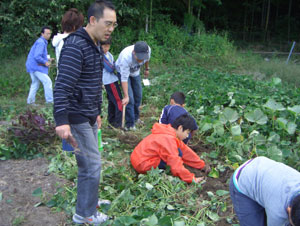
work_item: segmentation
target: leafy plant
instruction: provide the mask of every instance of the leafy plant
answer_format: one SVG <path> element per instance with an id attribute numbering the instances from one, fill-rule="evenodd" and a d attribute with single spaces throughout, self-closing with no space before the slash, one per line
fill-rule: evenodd
<path id="1" fill-rule="evenodd" d="M 2 144 L 0 148 L 0 159 L 19 158 L 31 158 L 37 155 L 42 155 L 41 151 L 47 149 L 57 138 L 55 134 L 54 124 L 47 120 L 45 118 L 42 114 L 38 114 L 36 111 L 27 110 L 26 113 L 19 115 L 18 120 L 11 125 L 8 129 L 6 144 Z"/>

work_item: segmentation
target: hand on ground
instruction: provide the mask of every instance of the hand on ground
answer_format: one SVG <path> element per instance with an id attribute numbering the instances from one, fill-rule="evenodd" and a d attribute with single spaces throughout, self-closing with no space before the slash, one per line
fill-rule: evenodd
<path id="1" fill-rule="evenodd" d="M 203 177 L 196 177 L 198 178 L 194 178 L 195 183 L 199 183 L 205 178 Z"/>

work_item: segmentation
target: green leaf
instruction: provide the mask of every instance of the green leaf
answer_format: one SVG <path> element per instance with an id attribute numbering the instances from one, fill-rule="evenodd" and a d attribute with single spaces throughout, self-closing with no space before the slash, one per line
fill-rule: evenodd
<path id="1" fill-rule="evenodd" d="M 215 133 L 220 136 L 224 135 L 224 125 L 219 121 L 217 121 L 217 122 L 213 124 L 214 132 Z"/>
<path id="2" fill-rule="evenodd" d="M 210 198 L 214 197 L 215 195 L 212 193 L 214 192 L 208 191 L 207 194 Z"/>
<path id="3" fill-rule="evenodd" d="M 32 194 L 32 196 L 37 197 L 41 197 L 43 193 L 42 190 L 42 188 L 40 187 L 36 189 L 35 189 Z"/>
<path id="4" fill-rule="evenodd" d="M 173 206 L 169 204 L 167 205 L 167 209 L 173 211 L 171 210 L 175 210 L 174 206 Z"/>
<path id="5" fill-rule="evenodd" d="M 282 152 L 277 146 L 274 146 L 267 148 L 268 156 L 270 158 L 276 161 L 277 161 L 281 162 L 282 160 Z"/>
<path id="6" fill-rule="evenodd" d="M 214 168 L 212 168 L 210 174 L 209 172 L 208 176 L 214 178 L 219 178 L 219 172 Z"/>
<path id="7" fill-rule="evenodd" d="M 223 190 L 217 190 L 216 193 L 216 195 L 221 196 L 223 196 L 229 194 L 229 191 Z"/>
<path id="8" fill-rule="evenodd" d="M 225 108 L 223 112 L 221 113 L 219 117 L 220 121 L 224 124 L 229 121 L 230 123 L 234 122 L 239 118 L 238 113 L 234 110 L 230 108 Z"/>
<path id="9" fill-rule="evenodd" d="M 172 218 L 169 216 L 164 216 L 158 220 L 158 225 L 161 226 L 172 226 Z"/>
<path id="10" fill-rule="evenodd" d="M 157 216 L 153 214 L 149 219 L 148 225 L 152 225 L 150 226 L 154 225 L 152 226 L 157 225 L 158 221 L 157 217 L 155 217 Z"/>
<path id="11" fill-rule="evenodd" d="M 288 107 L 287 110 L 297 115 L 300 114 L 300 105 L 296 105 L 292 107 Z"/>
<path id="12" fill-rule="evenodd" d="M 174 224 L 174 226 L 185 226 L 185 222 L 183 221 L 175 221 Z"/>
<path id="13" fill-rule="evenodd" d="M 266 104 L 262 105 L 265 107 L 273 111 L 281 111 L 285 110 L 285 109 L 281 103 L 279 103 L 272 99 L 269 99 Z"/>
<path id="14" fill-rule="evenodd" d="M 138 223 L 138 221 L 132 217 L 128 216 L 122 216 L 120 217 L 119 217 L 116 219 L 116 223 L 121 225 L 132 225 Z"/>
<path id="15" fill-rule="evenodd" d="M 206 226 L 205 222 L 200 222 L 202 223 L 197 224 L 197 226 Z"/>
<path id="16" fill-rule="evenodd" d="M 201 126 L 201 131 L 204 132 L 209 130 L 213 128 L 212 123 L 204 123 L 202 127 Z"/>
<path id="17" fill-rule="evenodd" d="M 240 125 L 236 125 L 231 127 L 231 132 L 233 136 L 237 136 L 241 135 L 241 129 Z"/>
<path id="18" fill-rule="evenodd" d="M 50 208 L 55 206 L 57 203 L 53 200 L 51 200 L 47 202 L 46 205 L 46 206 Z"/>
<path id="19" fill-rule="evenodd" d="M 148 190 L 152 190 L 153 189 L 153 185 L 149 184 L 151 183 L 146 183 L 146 185 L 145 185 Z"/>
<path id="20" fill-rule="evenodd" d="M 211 211 L 207 211 L 206 214 L 211 220 L 215 222 L 219 220 L 219 218 L 218 214 Z"/>
<path id="21" fill-rule="evenodd" d="M 275 85 L 281 84 L 281 79 L 277 77 L 273 77 L 272 80 L 272 84 Z"/>
<path id="22" fill-rule="evenodd" d="M 256 124 L 262 125 L 266 124 L 268 120 L 267 116 L 259 109 L 258 108 L 254 110 L 245 114 L 245 117 L 248 121 L 258 123 Z"/>
<path id="23" fill-rule="evenodd" d="M 296 124 L 292 122 L 288 122 L 287 127 L 287 132 L 291 135 L 293 135 L 295 133 L 297 126 Z"/>
<path id="24" fill-rule="evenodd" d="M 278 124 L 281 128 L 286 129 L 286 125 L 288 122 L 288 120 L 284 118 L 277 118 L 277 120 L 276 120 Z"/>

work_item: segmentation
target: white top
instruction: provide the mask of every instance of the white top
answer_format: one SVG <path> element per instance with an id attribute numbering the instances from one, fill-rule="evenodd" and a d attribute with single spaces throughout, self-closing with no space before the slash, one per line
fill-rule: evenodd
<path id="1" fill-rule="evenodd" d="M 58 65 L 60 54 L 62 48 L 64 43 L 63 39 L 67 37 L 70 34 L 61 34 L 59 33 L 53 37 L 52 44 L 54 48 L 55 46 L 56 60 L 56 65 L 58 68 Z"/>
<path id="2" fill-rule="evenodd" d="M 133 55 L 134 48 L 134 44 L 123 49 L 120 54 L 115 64 L 116 68 L 116 69 L 121 75 L 121 81 L 123 82 L 127 82 L 129 76 L 135 77 L 140 75 L 140 67 L 148 61 L 150 60 L 151 53 L 151 49 L 148 45 L 149 51 L 149 59 L 147 60 L 142 61 L 144 62 L 139 63 L 136 61 Z"/>
<path id="3" fill-rule="evenodd" d="M 105 68 L 104 66 L 103 71 L 103 84 L 106 85 L 113 83 L 117 81 L 118 81 L 118 77 L 113 73 L 112 72 L 108 72 Z M 107 59 L 108 59 L 111 64 L 113 64 L 114 60 L 114 59 L 113 55 L 109 52 L 108 51 L 105 55 Z"/>

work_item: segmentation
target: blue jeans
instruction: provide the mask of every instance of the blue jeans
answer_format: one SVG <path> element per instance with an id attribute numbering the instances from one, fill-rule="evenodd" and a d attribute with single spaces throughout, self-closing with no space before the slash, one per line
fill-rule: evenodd
<path id="1" fill-rule="evenodd" d="M 83 217 L 88 217 L 96 213 L 96 208 L 98 200 L 98 190 L 100 178 L 101 168 L 101 156 L 98 149 L 97 124 L 96 122 L 92 127 L 89 122 L 79 124 L 71 124 L 71 131 L 78 144 L 79 151 L 75 151 L 78 168 L 77 196 L 76 210 L 76 214 L 77 214 Z"/>
<path id="2" fill-rule="evenodd" d="M 253 200 L 245 195 L 239 192 L 236 188 L 233 182 L 233 178 L 231 176 L 230 183 L 230 187 L 229 185 L 231 199 L 234 207 L 235 212 L 239 220 L 240 226 L 267 226 L 266 219 L 266 215 L 264 207 L 263 207 Z"/>
<path id="3" fill-rule="evenodd" d="M 40 82 L 42 82 L 44 89 L 46 103 L 53 103 L 53 95 L 52 82 L 48 75 L 37 71 L 30 73 L 30 75 L 32 82 L 30 88 L 29 94 L 27 100 L 27 104 L 31 104 L 35 103 L 35 97 L 40 85 Z"/>
<path id="4" fill-rule="evenodd" d="M 130 127 L 134 126 L 136 120 L 137 121 L 139 118 L 139 106 L 141 105 L 142 95 L 142 90 L 141 79 L 140 74 L 139 76 L 133 77 L 129 76 L 128 81 L 128 88 L 129 102 L 127 106 L 126 107 L 126 127 Z"/>

